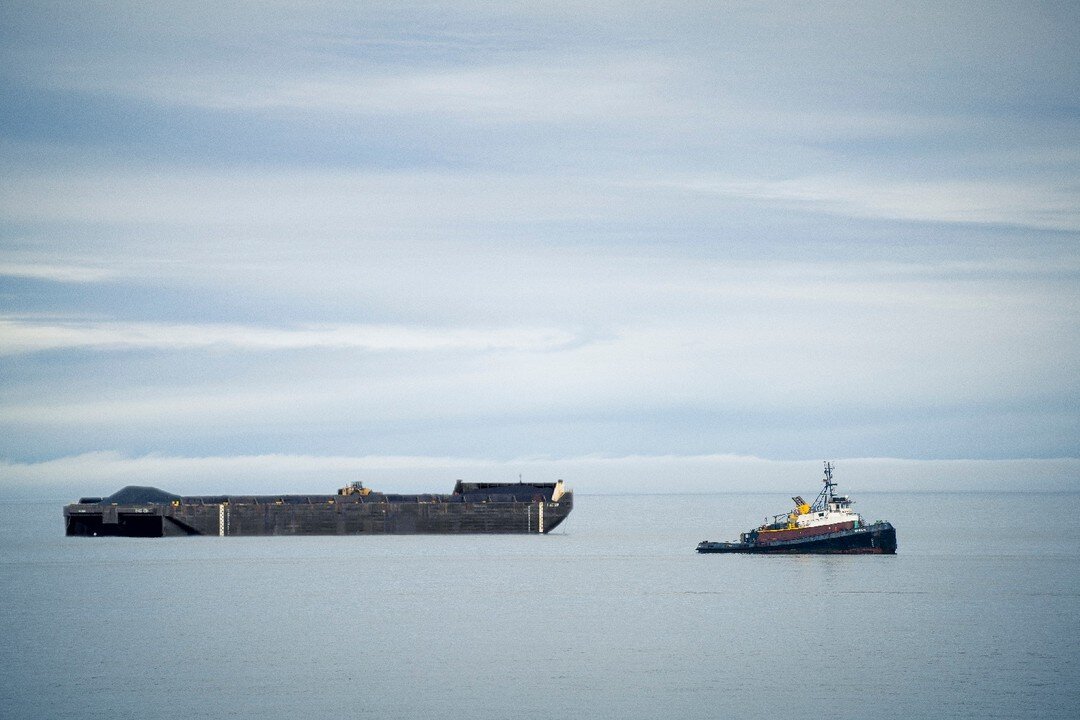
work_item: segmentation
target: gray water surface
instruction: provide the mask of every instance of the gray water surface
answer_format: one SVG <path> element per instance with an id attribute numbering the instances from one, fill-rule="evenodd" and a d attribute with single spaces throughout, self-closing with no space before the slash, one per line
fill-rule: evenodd
<path id="1" fill-rule="evenodd" d="M 1080 717 L 1080 540 L 1061 523 L 1080 507 L 1080 494 L 867 494 L 855 498 L 866 520 L 889 519 L 899 530 L 897 556 L 698 556 L 693 548 L 700 539 L 728 540 L 791 503 L 780 495 L 578 496 L 570 520 L 549 536 L 447 536 L 141 539 L 64 537 L 59 503 L 0 503 L 0 715 L 4 718 L 267 718 L 271 717 L 692 718 L 807 716 L 1066 718 Z"/>

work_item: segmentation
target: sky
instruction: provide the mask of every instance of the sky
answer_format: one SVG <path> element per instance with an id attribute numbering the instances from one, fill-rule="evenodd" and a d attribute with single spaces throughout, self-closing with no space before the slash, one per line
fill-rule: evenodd
<path id="1" fill-rule="evenodd" d="M 829 458 L 843 490 L 1080 490 L 1080 15 L 1076 3 L 504 2 L 12 2 L 0 4 L 0 498 L 55 491 L 106 494 L 125 484 L 154 484 L 175 492 L 327 492 L 355 478 L 389 491 L 449 491 L 454 479 L 566 481 L 580 492 L 812 490 Z"/>

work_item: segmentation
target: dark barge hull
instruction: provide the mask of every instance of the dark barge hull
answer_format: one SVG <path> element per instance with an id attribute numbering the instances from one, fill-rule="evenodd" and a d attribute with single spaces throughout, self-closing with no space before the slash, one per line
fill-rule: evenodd
<path id="1" fill-rule="evenodd" d="M 505 534 L 546 534 L 558 526 L 573 509 L 573 492 L 563 491 L 561 483 L 533 484 L 459 483 L 451 495 L 393 495 L 380 493 L 337 495 L 218 496 L 185 497 L 173 495 L 154 488 L 128 487 L 107 498 L 87 498 L 64 507 L 65 533 L 69 536 L 157 537 L 202 535 L 231 536 L 500 533 Z"/>
<path id="2" fill-rule="evenodd" d="M 879 522 L 872 525 L 806 538 L 765 543 L 752 539 L 747 542 L 718 542 L 704 541 L 697 546 L 697 553 L 753 553 L 794 554 L 798 553 L 817 554 L 895 554 L 897 549 L 895 528 L 889 522 Z"/>

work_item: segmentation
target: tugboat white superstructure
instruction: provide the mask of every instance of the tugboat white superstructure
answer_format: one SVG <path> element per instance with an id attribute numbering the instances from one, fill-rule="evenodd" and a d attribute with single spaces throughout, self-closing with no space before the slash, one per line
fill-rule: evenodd
<path id="1" fill-rule="evenodd" d="M 879 521 L 869 525 L 851 508 L 852 502 L 847 496 L 834 494 L 835 483 L 832 476 L 833 465 L 826 461 L 823 489 L 812 504 L 806 503 L 801 496 L 792 497 L 796 507 L 787 513 L 777 515 L 757 528 L 741 535 L 739 542 L 720 542 L 704 541 L 696 548 L 699 553 L 852 553 L 895 554 L 897 545 L 894 527 L 890 523 Z"/>

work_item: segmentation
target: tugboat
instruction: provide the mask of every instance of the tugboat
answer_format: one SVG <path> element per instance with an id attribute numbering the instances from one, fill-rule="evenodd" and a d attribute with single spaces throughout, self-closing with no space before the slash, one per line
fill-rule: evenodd
<path id="1" fill-rule="evenodd" d="M 846 496 L 834 494 L 833 465 L 825 461 L 824 487 L 812 504 L 807 504 L 801 496 L 792 497 L 796 507 L 790 512 L 774 516 L 772 521 L 741 535 L 738 542 L 702 541 L 697 547 L 698 553 L 807 553 L 830 554 L 895 554 L 897 547 L 895 528 L 889 522 L 879 521 L 868 525 L 851 507 L 853 501 Z"/>

